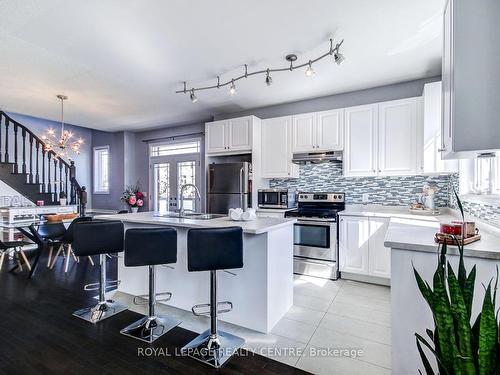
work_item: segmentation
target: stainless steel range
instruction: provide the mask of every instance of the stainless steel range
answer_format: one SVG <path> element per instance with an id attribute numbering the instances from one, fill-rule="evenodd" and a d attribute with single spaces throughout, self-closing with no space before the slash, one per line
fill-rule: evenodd
<path id="1" fill-rule="evenodd" d="M 285 217 L 297 217 L 297 222 L 294 226 L 294 273 L 299 274 L 335 280 L 339 277 L 338 258 L 338 212 L 345 209 L 345 193 L 320 192 L 310 193 L 302 192 L 297 195 L 298 208 L 285 213 Z"/>

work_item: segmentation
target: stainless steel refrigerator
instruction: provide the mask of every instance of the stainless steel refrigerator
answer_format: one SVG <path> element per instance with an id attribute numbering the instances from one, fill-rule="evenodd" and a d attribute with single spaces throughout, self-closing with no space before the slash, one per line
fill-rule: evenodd
<path id="1" fill-rule="evenodd" d="M 251 168 L 251 164 L 246 162 L 232 163 L 210 164 L 208 168 L 208 212 L 216 214 L 227 214 L 230 208 L 241 208 L 245 209 L 251 206 L 251 183 L 250 178 Z"/>

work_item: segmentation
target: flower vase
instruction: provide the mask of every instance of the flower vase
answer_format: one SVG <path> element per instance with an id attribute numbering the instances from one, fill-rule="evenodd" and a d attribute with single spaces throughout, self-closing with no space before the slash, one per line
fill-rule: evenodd
<path id="1" fill-rule="evenodd" d="M 130 208 L 131 212 L 132 213 L 137 213 L 139 209 L 139 207 L 132 207 Z"/>

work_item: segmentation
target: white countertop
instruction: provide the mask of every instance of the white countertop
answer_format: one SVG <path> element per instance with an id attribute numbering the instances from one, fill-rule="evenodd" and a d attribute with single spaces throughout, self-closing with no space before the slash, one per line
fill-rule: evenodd
<path id="1" fill-rule="evenodd" d="M 416 251 L 437 253 L 438 244 L 435 243 L 434 238 L 435 234 L 439 231 L 439 226 L 441 222 L 450 222 L 461 218 L 454 215 L 445 214 L 435 217 L 427 217 L 423 216 L 415 217 L 401 217 L 393 216 L 390 221 L 385 240 L 385 246 L 395 249 L 412 250 Z M 464 256 L 500 260 L 500 233 L 477 221 L 477 226 L 480 228 L 481 240 L 464 247 Z M 455 246 L 448 246 L 448 253 L 458 255 L 458 248 Z"/>
<path id="2" fill-rule="evenodd" d="M 419 218 L 430 218 L 439 216 L 443 215 L 419 215 L 411 213 L 408 206 L 393 206 L 371 205 L 357 205 L 346 205 L 345 210 L 339 212 L 339 216 L 363 216 L 394 217 Z M 442 208 L 441 210 L 442 214 L 449 214 L 450 210 L 447 208 Z"/>
<path id="3" fill-rule="evenodd" d="M 285 226 L 292 225 L 296 220 L 292 218 L 261 218 L 257 217 L 255 220 L 246 222 L 242 221 L 233 221 L 226 217 L 218 218 L 207 220 L 201 220 L 170 217 L 162 217 L 154 216 L 154 212 L 141 212 L 139 213 L 120 214 L 108 215 L 100 215 L 95 217 L 96 219 L 113 220 L 119 220 L 125 222 L 144 224 L 159 225 L 190 228 L 216 228 L 232 226 L 239 226 L 243 229 L 244 233 L 253 234 L 262 234 Z"/>

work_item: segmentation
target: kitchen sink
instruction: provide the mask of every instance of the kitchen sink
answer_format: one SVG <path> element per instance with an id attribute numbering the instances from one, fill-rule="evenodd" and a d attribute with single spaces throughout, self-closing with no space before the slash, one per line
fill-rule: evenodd
<path id="1" fill-rule="evenodd" d="M 191 212 L 182 214 L 184 215 L 179 216 L 179 214 L 175 212 L 163 212 L 159 213 L 155 213 L 154 216 L 158 217 L 177 218 L 181 218 L 195 220 L 208 220 L 223 217 L 227 215 L 219 214 L 199 213 Z"/>
<path id="2" fill-rule="evenodd" d="M 218 214 L 198 213 L 186 213 L 182 215 L 181 218 L 186 218 L 196 220 L 207 220 L 224 217 L 227 215 L 219 214 Z"/>

